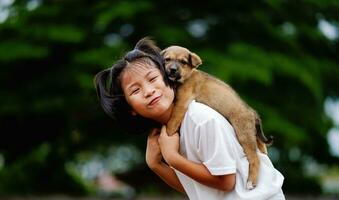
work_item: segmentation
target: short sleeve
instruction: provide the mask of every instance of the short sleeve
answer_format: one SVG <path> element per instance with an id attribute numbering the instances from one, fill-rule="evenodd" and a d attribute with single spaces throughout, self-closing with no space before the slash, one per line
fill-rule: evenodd
<path id="1" fill-rule="evenodd" d="M 198 125 L 196 129 L 198 135 L 198 139 L 197 150 L 199 155 L 202 162 L 208 169 L 212 175 L 224 175 L 236 173 L 236 165 L 234 140 L 234 136 L 231 135 L 235 133 L 232 127 L 227 121 L 228 120 L 222 121 L 212 118 Z M 228 123 L 225 125 L 225 121 Z"/>

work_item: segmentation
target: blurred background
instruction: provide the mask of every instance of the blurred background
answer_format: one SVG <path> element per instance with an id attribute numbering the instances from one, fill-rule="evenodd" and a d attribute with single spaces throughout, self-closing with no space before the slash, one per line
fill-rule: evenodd
<path id="1" fill-rule="evenodd" d="M 265 134 L 274 136 L 275 142 L 269 149 L 269 155 L 274 165 L 285 177 L 283 189 L 289 198 L 300 197 L 339 198 L 339 14 L 339 0 L 261 0 L 203 1 L 109 0 L 101 1 L 77 0 L 0 0 L 0 193 L 0 197 L 51 196 L 103 198 L 112 197 L 127 199 L 166 196 L 182 198 L 182 196 L 167 186 L 148 169 L 144 160 L 146 133 L 135 136 L 126 134 L 104 113 L 98 103 L 92 80 L 95 74 L 101 70 L 109 67 L 126 52 L 132 49 L 135 43 L 144 36 L 151 36 L 162 49 L 173 44 L 187 47 L 202 57 L 203 63 L 200 69 L 214 75 L 230 84 L 250 106 L 256 109 L 262 118 Z"/>

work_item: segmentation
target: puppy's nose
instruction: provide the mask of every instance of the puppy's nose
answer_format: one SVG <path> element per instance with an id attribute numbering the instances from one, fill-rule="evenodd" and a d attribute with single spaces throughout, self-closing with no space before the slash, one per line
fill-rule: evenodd
<path id="1" fill-rule="evenodd" d="M 176 73 L 177 69 L 177 66 L 176 65 L 172 65 L 170 68 L 170 74 L 172 74 Z"/>

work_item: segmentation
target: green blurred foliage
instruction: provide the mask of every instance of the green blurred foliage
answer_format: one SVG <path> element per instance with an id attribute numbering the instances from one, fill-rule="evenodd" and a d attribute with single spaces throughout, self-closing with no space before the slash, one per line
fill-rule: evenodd
<path id="1" fill-rule="evenodd" d="M 233 86 L 249 105 L 255 108 L 262 117 L 265 134 L 275 136 L 274 148 L 278 151 L 278 159 L 273 160 L 275 165 L 284 175 L 286 179 L 284 186 L 285 192 L 320 193 L 321 189 L 317 175 L 309 177 L 304 171 L 304 156 L 310 157 L 321 163 L 333 165 L 339 160 L 330 154 L 326 136 L 333 123 L 324 113 L 324 98 L 339 98 L 338 38 L 331 40 L 325 37 L 318 28 L 320 20 L 325 20 L 336 25 L 338 35 L 339 9 L 339 2 L 335 0 L 320 1 L 316 0 L 290 1 L 277 0 L 261 1 L 211 1 L 207 2 L 187 1 L 164 1 L 130 0 L 94 1 L 66 0 L 34 1 L 16 1 L 5 9 L 10 11 L 8 19 L 0 24 L 0 78 L 1 84 L 0 97 L 0 152 L 4 158 L 4 166 L 0 170 L 0 194 L 46 193 L 65 192 L 75 194 L 91 193 L 68 168 L 66 163 L 74 159 L 80 151 L 96 151 L 114 144 L 131 143 L 144 152 L 146 135 L 133 136 L 127 135 L 119 129 L 109 117 L 104 114 L 97 101 L 92 81 L 95 74 L 99 71 L 110 66 L 144 36 L 152 36 L 162 49 L 171 44 L 184 46 L 199 54 L 203 61 L 201 69 L 219 77 Z M 143 185 L 148 187 L 152 180 L 142 176 L 150 173 L 144 164 L 138 167 L 138 174 L 132 171 L 123 175 L 129 183 L 139 188 Z M 297 160 L 291 160 L 287 153 L 293 148 L 300 149 L 301 155 Z M 28 6 L 31 2 L 39 3 L 33 9 Z M 141 179 L 147 183 L 140 183 Z"/>

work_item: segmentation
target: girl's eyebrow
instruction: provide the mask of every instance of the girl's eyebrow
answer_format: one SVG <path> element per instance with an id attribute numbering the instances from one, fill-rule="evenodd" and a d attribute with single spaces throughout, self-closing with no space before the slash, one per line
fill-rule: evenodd
<path id="1" fill-rule="evenodd" d="M 134 83 L 130 85 L 127 87 L 127 90 L 129 90 L 134 86 L 138 84 L 136 83 Z"/>
<path id="2" fill-rule="evenodd" d="M 151 70 L 144 76 L 146 77 L 150 76 L 148 75 L 155 71 L 156 70 Z"/>
<path id="3" fill-rule="evenodd" d="M 131 88 L 136 85 L 137 85 L 137 82 L 132 82 L 132 84 L 128 85 L 127 88 L 129 91 L 130 89 Z M 150 74 L 156 70 L 151 69 L 153 70 L 151 70 L 147 73 L 146 74 L 144 77 L 145 77 L 145 78 L 149 76 L 149 74 Z"/>

